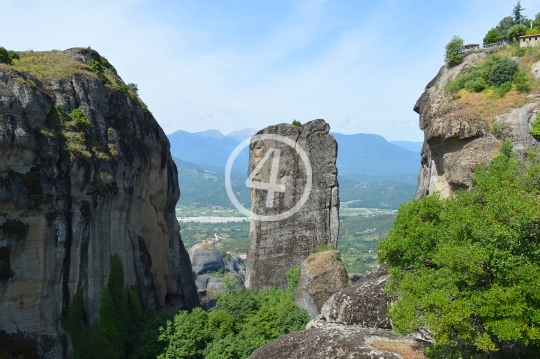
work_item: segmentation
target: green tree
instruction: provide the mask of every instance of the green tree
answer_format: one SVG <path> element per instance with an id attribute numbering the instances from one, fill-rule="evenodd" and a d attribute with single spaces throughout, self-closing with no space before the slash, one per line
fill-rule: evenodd
<path id="1" fill-rule="evenodd" d="M 491 44 L 498 43 L 501 39 L 499 32 L 496 28 L 492 28 L 491 31 L 490 29 L 484 38 L 483 41 L 484 46 L 490 45 Z"/>
<path id="2" fill-rule="evenodd" d="M 522 24 L 517 24 L 508 29 L 507 33 L 507 37 L 509 41 L 516 41 L 520 36 L 524 36 L 526 34 L 528 27 L 524 24 L 520 23 Z"/>
<path id="3" fill-rule="evenodd" d="M 509 28 L 513 26 L 513 18 L 510 16 L 506 16 L 508 17 L 503 18 L 496 27 L 496 28 L 499 33 L 501 40 L 506 41 L 510 40 L 507 36 L 507 32 Z"/>
<path id="4" fill-rule="evenodd" d="M 9 54 L 8 49 L 7 51 L 4 47 L 0 47 L 0 63 L 5 63 L 3 64 L 11 65 L 12 63 L 12 59 Z"/>
<path id="5" fill-rule="evenodd" d="M 538 13 L 535 17 L 535 18 L 532 22 L 532 24 L 531 24 L 533 28 L 538 29 L 540 30 L 540 13 Z"/>
<path id="6" fill-rule="evenodd" d="M 463 349 L 468 348 L 486 353 L 501 351 L 501 357 L 509 357 L 506 348 L 511 348 L 511 354 L 528 351 L 538 353 L 540 341 L 540 210 L 540 159 L 537 153 L 527 156 L 526 165 L 522 165 L 510 155 L 496 157 L 490 164 L 479 165 L 475 170 L 473 191 L 459 191 L 444 200 L 435 195 L 412 201 L 400 207 L 395 223 L 388 237 L 379 243 L 379 260 L 388 263 L 390 276 L 387 288 L 389 295 L 396 300 L 389 312 L 395 330 L 406 333 L 426 328 L 432 332 L 437 343 Z"/>
<path id="7" fill-rule="evenodd" d="M 463 41 L 460 37 L 454 36 L 450 42 L 446 46 L 445 60 L 447 64 L 451 67 L 458 65 L 462 62 L 465 56 L 464 51 L 463 45 L 464 45 Z"/>
<path id="8" fill-rule="evenodd" d="M 526 17 L 523 15 L 523 11 L 526 9 L 521 6 L 520 0 L 518 0 L 516 5 L 514 7 L 512 13 L 513 19 L 513 23 L 516 24 L 521 24 L 525 22 L 526 21 Z"/>
<path id="9" fill-rule="evenodd" d="M 489 75 L 488 82 L 492 85 L 499 86 L 506 82 L 512 82 L 514 75 L 518 70 L 518 65 L 515 61 L 508 58 L 502 58 L 498 64 L 494 66 Z"/>

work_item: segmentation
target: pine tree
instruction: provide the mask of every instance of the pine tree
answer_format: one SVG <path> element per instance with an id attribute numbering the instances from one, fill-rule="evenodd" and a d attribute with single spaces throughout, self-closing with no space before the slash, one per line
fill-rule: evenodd
<path id="1" fill-rule="evenodd" d="M 517 4 L 514 7 L 513 12 L 512 10 L 513 19 L 513 23 L 515 24 L 519 24 L 523 23 L 526 19 L 526 17 L 522 14 L 525 9 L 525 8 L 522 7 L 520 3 L 522 1 L 518 0 Z"/>

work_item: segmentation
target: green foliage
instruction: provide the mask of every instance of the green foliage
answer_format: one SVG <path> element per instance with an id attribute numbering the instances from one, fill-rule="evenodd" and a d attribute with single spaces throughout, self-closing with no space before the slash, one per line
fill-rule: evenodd
<path id="1" fill-rule="evenodd" d="M 517 71 L 514 75 L 512 81 L 519 92 L 528 93 L 531 89 L 531 82 L 527 75 L 523 72 L 521 71 Z"/>
<path id="2" fill-rule="evenodd" d="M 99 61 L 103 67 L 108 68 L 110 68 L 111 65 L 110 64 L 108 60 L 108 59 L 103 56 L 101 56 Z"/>
<path id="3" fill-rule="evenodd" d="M 295 119 L 294 119 L 292 123 L 294 125 L 300 127 L 302 126 L 301 122 Z"/>
<path id="4" fill-rule="evenodd" d="M 103 68 L 102 64 L 98 61 L 94 60 L 91 60 L 88 64 L 92 69 L 95 73 L 99 74 L 103 73 Z"/>
<path id="5" fill-rule="evenodd" d="M 8 49 L 7 51 L 4 47 L 0 47 L 0 63 L 5 63 L 3 64 L 11 65 L 12 63 L 12 59 L 9 54 Z"/>
<path id="6" fill-rule="evenodd" d="M 506 138 L 502 144 L 501 149 L 501 154 L 506 157 L 509 158 L 513 157 L 514 153 L 513 152 L 513 147 L 511 142 L 510 139 Z"/>
<path id="7" fill-rule="evenodd" d="M 128 83 L 127 85 L 130 91 L 137 96 L 138 96 L 138 90 L 139 92 L 138 86 L 134 83 Z"/>
<path id="8" fill-rule="evenodd" d="M 530 91 L 530 81 L 526 74 L 518 71 L 518 64 L 513 60 L 496 54 L 488 56 L 482 65 L 470 67 L 466 72 L 447 84 L 445 90 L 455 94 L 463 88 L 470 92 L 480 92 L 491 87 L 500 98 L 512 89 L 512 84 L 514 84 L 517 90 L 522 92 L 526 92 Z"/>
<path id="9" fill-rule="evenodd" d="M 521 6 L 520 1 L 521 0 L 518 0 L 512 11 L 513 21 L 514 24 L 521 24 L 525 22 L 526 21 L 526 17 L 523 15 L 523 11 L 526 10 Z"/>
<path id="10" fill-rule="evenodd" d="M 513 60 L 503 57 L 498 64 L 494 66 L 489 75 L 488 82 L 492 85 L 496 86 L 500 86 L 506 82 L 512 82 L 514 74 L 518 71 L 518 64 Z"/>
<path id="11" fill-rule="evenodd" d="M 123 358 L 130 354 L 131 348 L 135 347 L 136 339 L 141 329 L 143 308 L 141 304 L 140 293 L 138 287 L 124 289 L 124 275 L 122 263 L 119 256 L 115 254 L 111 258 L 111 266 L 107 286 L 104 290 L 100 306 L 99 320 L 94 323 L 85 323 L 86 317 L 82 295 L 82 290 L 77 291 L 73 297 L 67 312 L 61 317 L 61 324 L 70 335 L 73 343 L 75 358 Z"/>
<path id="12" fill-rule="evenodd" d="M 492 134 L 498 139 L 501 139 L 502 137 L 502 133 L 505 127 L 504 123 L 496 122 L 494 123 L 493 124 L 491 130 Z"/>
<path id="13" fill-rule="evenodd" d="M 510 27 L 512 27 L 513 23 L 513 18 L 510 16 L 506 16 L 508 17 L 503 18 L 496 27 L 496 28 L 500 35 L 501 39 L 501 40 L 508 41 L 507 32 Z"/>
<path id="14" fill-rule="evenodd" d="M 534 346 L 540 344 L 540 254 L 540 161 L 538 156 L 530 157 L 524 167 L 511 156 L 499 156 L 489 164 L 478 166 L 475 171 L 473 191 L 459 191 L 443 201 L 436 194 L 405 204 L 399 209 L 395 224 L 388 237 L 379 243 L 379 261 L 388 263 L 390 276 L 387 288 L 389 295 L 396 300 L 389 312 L 395 330 L 406 333 L 423 328 L 431 330 L 436 341 L 443 346 L 469 347 L 487 353 L 503 349 L 512 345 Z"/>
<path id="15" fill-rule="evenodd" d="M 446 45 L 445 62 L 451 67 L 457 66 L 457 65 L 461 64 L 465 56 L 464 51 L 464 42 L 460 37 L 454 36 L 450 42 Z"/>
<path id="16" fill-rule="evenodd" d="M 246 358 L 254 350 L 270 341 L 290 332 L 303 329 L 309 320 L 309 316 L 293 302 L 294 293 L 287 292 L 277 289 L 254 291 L 243 287 L 239 289 L 233 288 L 228 290 L 220 296 L 214 310 L 208 313 L 198 308 L 190 312 L 179 312 L 160 329 L 159 341 L 167 344 L 165 349 L 157 358 Z"/>
<path id="17" fill-rule="evenodd" d="M 498 43 L 501 39 L 500 33 L 499 32 L 496 28 L 492 28 L 491 31 L 490 29 L 484 38 L 483 41 L 484 46 L 486 46 L 494 43 Z"/>
<path id="18" fill-rule="evenodd" d="M 165 341 L 159 341 L 160 331 L 160 327 L 163 328 L 167 325 L 167 321 L 172 319 L 173 315 L 165 310 L 150 313 L 144 321 L 142 325 L 142 329 L 137 339 L 133 344 L 133 350 L 130 358 L 135 359 L 140 359 L 155 358 L 166 350 L 167 344 Z"/>
<path id="19" fill-rule="evenodd" d="M 535 18 L 532 22 L 532 28 L 536 29 L 540 29 L 540 13 L 538 13 L 535 17 Z"/>
<path id="20" fill-rule="evenodd" d="M 517 24 L 510 27 L 507 31 L 507 36 L 509 40 L 513 41 L 517 41 L 518 38 L 526 34 L 528 27 L 524 24 Z"/>
<path id="21" fill-rule="evenodd" d="M 301 265 L 297 264 L 290 267 L 288 269 L 286 273 L 287 281 L 287 292 L 290 292 L 295 293 L 300 274 Z"/>
<path id="22" fill-rule="evenodd" d="M 525 35 L 535 35 L 540 34 L 540 28 L 530 28 L 526 31 Z"/>
<path id="23" fill-rule="evenodd" d="M 80 108 L 75 108 L 70 114 L 71 118 L 73 119 L 76 124 L 83 125 L 90 125 L 90 123 L 88 119 Z"/>
<path id="24" fill-rule="evenodd" d="M 18 53 L 12 50 L 8 50 L 8 54 L 9 56 L 12 60 L 15 59 L 20 59 L 20 57 Z"/>
<path id="25" fill-rule="evenodd" d="M 529 133 L 533 136 L 538 140 L 540 140 L 540 114 L 538 114 L 536 118 L 536 119 L 531 122 L 532 127 Z"/>
<path id="26" fill-rule="evenodd" d="M 166 327 L 160 329 L 159 341 L 167 343 L 165 351 L 156 358 L 160 359 L 199 359 L 203 359 L 203 353 L 207 344 L 211 339 L 211 334 L 207 327 L 208 315 L 202 308 L 195 308 L 190 314 L 186 311 L 181 311 L 176 314 L 173 319 L 167 322 Z"/>

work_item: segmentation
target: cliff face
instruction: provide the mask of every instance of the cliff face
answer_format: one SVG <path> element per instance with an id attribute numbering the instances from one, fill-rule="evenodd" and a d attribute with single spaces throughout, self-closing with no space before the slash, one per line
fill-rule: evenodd
<path id="1" fill-rule="evenodd" d="M 179 196 L 177 172 L 169 151 L 169 142 L 154 118 L 137 96 L 135 91 L 124 84 L 112 66 L 95 51 L 88 49 L 72 49 L 61 52 L 35 53 L 21 53 L 21 60 L 13 66 L 0 65 L 0 333 L 3 338 L 22 337 L 43 357 L 60 357 L 66 354 L 66 340 L 58 319 L 67 308 L 74 293 L 82 289 L 85 311 L 88 321 L 97 320 L 102 293 L 107 283 L 111 254 L 119 254 L 123 264 L 126 285 L 139 284 L 142 299 L 149 311 L 159 308 L 193 308 L 198 302 L 189 259 L 180 237 L 174 208 Z"/>
<path id="2" fill-rule="evenodd" d="M 540 103 L 532 97 L 527 98 L 523 95 L 514 102 L 517 106 L 509 102 L 511 94 L 506 94 L 506 99 L 492 100 L 484 105 L 480 102 L 486 98 L 481 94 L 472 94 L 466 99 L 457 99 L 445 91 L 445 86 L 484 57 L 485 53 L 469 54 L 461 64 L 453 68 L 444 65 L 434 79 L 429 83 L 413 109 L 420 115 L 420 127 L 424 132 L 424 143 L 421 155 L 421 166 L 416 195 L 416 199 L 439 191 L 441 197 L 446 197 L 459 188 L 469 189 L 472 185 L 471 178 L 474 167 L 479 163 L 488 161 L 499 154 L 501 146 L 501 139 L 509 139 L 515 151 L 520 152 L 533 145 L 538 143 L 529 133 L 531 123 L 535 118 Z M 503 124 L 502 135 L 497 140 L 492 133 L 492 127 L 495 122 Z M 500 113 L 495 109 L 499 105 Z"/>
<path id="3" fill-rule="evenodd" d="M 251 219 L 246 278 L 245 284 L 247 288 L 278 286 L 286 286 L 286 271 L 291 266 L 300 263 L 312 253 L 314 248 L 321 244 L 337 245 L 339 226 L 339 197 L 336 162 L 337 154 L 337 141 L 329 133 L 330 126 L 323 120 L 314 120 L 301 127 L 285 124 L 270 126 L 258 132 L 257 135 L 278 135 L 291 140 L 294 146 L 272 139 L 251 140 L 248 176 L 261 164 L 271 149 L 280 150 L 279 163 L 274 172 L 273 153 L 264 163 L 254 178 L 255 182 L 272 183 L 273 171 L 275 176 L 274 181 L 279 185 L 283 185 L 283 192 L 275 192 L 273 200 L 268 202 L 268 191 L 252 187 L 252 213 L 263 216 L 276 216 L 287 212 L 300 202 L 305 190 L 308 176 L 305 165 L 295 146 L 301 147 L 306 154 L 307 160 L 311 165 L 311 189 L 305 202 L 296 213 L 275 221 Z"/>

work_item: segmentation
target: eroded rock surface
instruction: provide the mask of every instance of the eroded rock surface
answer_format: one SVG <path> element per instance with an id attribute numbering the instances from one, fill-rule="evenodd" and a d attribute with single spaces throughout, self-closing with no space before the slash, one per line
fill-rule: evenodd
<path id="1" fill-rule="evenodd" d="M 306 123 L 303 127 L 286 124 L 270 126 L 258 132 L 257 135 L 280 135 L 293 141 L 295 147 L 300 147 L 305 151 L 312 168 L 312 186 L 306 201 L 296 213 L 276 221 L 251 219 L 246 278 L 246 287 L 251 288 L 277 286 L 286 287 L 286 271 L 291 266 L 300 263 L 312 253 L 314 248 L 321 244 L 336 245 L 339 227 L 339 202 L 336 161 L 337 155 L 337 143 L 334 137 L 329 134 L 330 126 L 323 120 L 317 120 Z M 268 201 L 269 191 L 252 187 L 252 213 L 264 216 L 273 216 L 285 213 L 293 208 L 300 201 L 305 189 L 308 178 L 306 167 L 297 151 L 285 143 L 270 139 L 252 141 L 250 147 L 249 176 L 272 148 L 280 151 L 279 163 L 273 177 L 272 172 L 274 151 L 252 180 L 262 183 L 271 183 L 275 178 L 275 184 L 284 186 L 284 192 L 275 191 L 273 200 Z"/>
<path id="2" fill-rule="evenodd" d="M 382 340 L 389 342 L 402 343 L 406 342 L 415 344 L 412 339 L 397 335 L 387 330 L 363 328 L 358 326 L 330 325 L 320 328 L 312 328 L 307 330 L 290 333 L 271 342 L 253 352 L 249 359 L 345 359 L 402 359 L 400 355 L 394 352 L 378 350 L 373 346 L 374 342 Z M 423 348 L 419 348 L 417 352 L 422 353 Z"/>
<path id="3" fill-rule="evenodd" d="M 295 301 L 300 307 L 305 309 L 312 319 L 318 316 L 323 306 L 330 296 L 342 288 L 346 288 L 349 284 L 349 279 L 345 268 L 339 257 L 339 252 L 335 251 L 327 251 L 310 255 L 307 259 L 302 262 L 295 295 Z"/>
<path id="4" fill-rule="evenodd" d="M 391 324 L 387 314 L 389 300 L 384 290 L 388 278 L 387 265 L 381 265 L 363 277 L 352 286 L 339 290 L 328 299 L 321 310 L 321 318 L 327 323 L 336 323 L 352 325 L 359 325 L 365 327 L 374 328 L 391 329 Z"/>
<path id="5" fill-rule="evenodd" d="M 234 253 L 223 255 L 220 251 L 212 247 L 208 247 L 197 245 L 189 249 L 189 256 L 192 264 L 194 280 L 199 291 L 208 289 L 209 290 L 221 291 L 225 289 L 224 276 L 237 280 L 239 286 L 244 284 L 246 266 L 240 257 Z"/>
<path id="6" fill-rule="evenodd" d="M 111 254 L 118 254 L 123 263 L 126 285 L 139 285 L 143 301 L 148 309 L 153 310 L 164 307 L 172 309 L 191 308 L 199 304 L 188 255 L 180 238 L 175 206 L 180 195 L 176 168 L 171 158 L 167 137 L 151 114 L 134 94 L 129 95 L 86 66 L 92 60 L 100 61 L 100 55 L 91 49 L 71 49 L 50 54 L 59 66 L 75 64 L 76 72 L 56 76 L 52 67 L 43 82 L 10 66 L 0 65 L 0 332 L 3 337 L 23 337 L 28 346 L 35 345 L 41 357 L 59 358 L 67 352 L 67 341 L 58 319 L 67 309 L 74 293 L 82 289 L 85 314 L 89 322 L 98 320 L 101 297 L 107 283 Z M 65 116 L 78 107 L 90 123 L 78 122 Z"/>
<path id="7" fill-rule="evenodd" d="M 421 167 L 416 195 L 417 198 L 437 192 L 444 198 L 459 188 L 470 189 L 472 185 L 472 174 L 475 166 L 479 163 L 487 162 L 500 153 L 502 139 L 511 139 L 513 150 L 519 152 L 538 143 L 529 133 L 531 123 L 536 117 L 540 102 L 530 103 L 521 108 L 517 108 L 506 114 L 502 113 L 489 120 L 468 117 L 463 110 L 445 90 L 446 85 L 469 68 L 474 65 L 474 61 L 486 55 L 482 53 L 478 53 L 467 56 L 462 64 L 453 68 L 444 65 L 436 76 L 428 85 L 413 109 L 420 115 L 420 127 L 424 132 L 424 144 L 421 154 Z M 500 139 L 495 138 L 491 130 L 492 122 L 498 122 L 504 124 L 504 129 Z M 534 64 L 531 70 L 535 75 L 538 71 L 538 64 Z"/>

